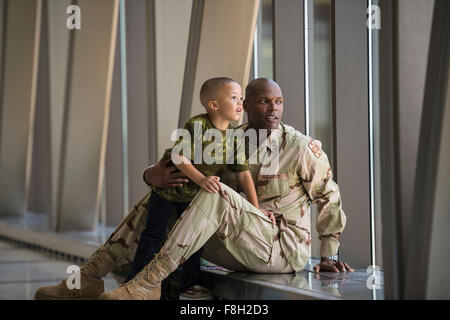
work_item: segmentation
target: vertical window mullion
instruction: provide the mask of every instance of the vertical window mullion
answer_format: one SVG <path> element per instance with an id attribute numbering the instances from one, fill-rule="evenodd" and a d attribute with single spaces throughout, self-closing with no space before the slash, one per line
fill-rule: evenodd
<path id="1" fill-rule="evenodd" d="M 371 236 L 370 240 L 371 252 L 371 264 L 376 266 L 376 257 L 375 226 L 375 201 L 374 178 L 374 118 L 373 120 L 374 112 L 374 94 L 373 89 L 374 85 L 373 58 L 373 28 L 369 25 L 367 32 L 368 32 L 368 99 L 369 112 L 368 110 L 369 120 L 369 170 L 370 212 L 370 228 Z M 371 21 L 372 14 L 371 10 L 374 0 L 368 0 L 367 2 L 369 10 L 369 21 Z"/>
<path id="2" fill-rule="evenodd" d="M 310 134 L 310 112 L 309 114 L 310 106 L 310 72 L 309 49 L 310 51 L 309 44 L 309 32 L 310 28 L 309 23 L 310 16 L 309 15 L 309 8 L 308 4 L 309 0 L 303 0 L 304 10 L 304 95 L 305 103 L 304 101 L 305 117 L 305 133 L 308 137 Z"/>
<path id="3" fill-rule="evenodd" d="M 128 135 L 127 116 L 127 73 L 126 50 L 126 33 L 125 2 L 124 0 L 120 0 L 120 48 L 121 81 L 121 96 L 122 142 L 122 162 L 123 184 L 123 214 L 125 217 L 128 212 L 129 200 L 128 201 L 129 196 L 128 170 L 128 143 L 127 139 Z"/>

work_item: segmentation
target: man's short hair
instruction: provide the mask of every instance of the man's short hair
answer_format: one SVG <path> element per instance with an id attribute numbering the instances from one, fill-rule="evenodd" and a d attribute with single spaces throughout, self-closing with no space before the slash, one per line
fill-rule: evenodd
<path id="1" fill-rule="evenodd" d="M 273 80 L 269 78 L 265 78 L 261 77 L 263 78 L 258 78 L 251 81 L 250 81 L 246 87 L 245 92 L 245 99 L 249 99 L 254 97 L 254 96 L 259 94 L 261 90 L 266 84 L 270 83 L 276 86 L 281 89 L 279 85 Z"/>
<path id="2" fill-rule="evenodd" d="M 234 82 L 237 83 L 235 80 L 227 77 L 216 77 L 206 80 L 202 85 L 200 91 L 200 100 L 203 106 L 206 107 L 210 101 L 214 99 L 217 93 L 218 88 L 219 89 L 226 84 Z"/>

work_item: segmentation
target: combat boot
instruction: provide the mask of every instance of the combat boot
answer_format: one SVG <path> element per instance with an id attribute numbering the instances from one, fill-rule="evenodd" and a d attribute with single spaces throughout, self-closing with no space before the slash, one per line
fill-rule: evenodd
<path id="1" fill-rule="evenodd" d="M 80 268 L 80 289 L 69 289 L 66 282 L 67 278 L 57 285 L 38 288 L 35 294 L 35 300 L 82 300 L 97 299 L 104 291 L 104 283 L 102 279 L 103 277 L 113 270 L 116 264 L 106 249 L 102 246 L 91 255 L 85 265 Z"/>
<path id="2" fill-rule="evenodd" d="M 154 259 L 131 280 L 119 288 L 115 290 L 102 294 L 99 298 L 101 300 L 159 300 L 161 296 L 161 282 L 172 272 L 178 267 L 178 264 L 170 257 L 167 254 L 157 253 Z"/>

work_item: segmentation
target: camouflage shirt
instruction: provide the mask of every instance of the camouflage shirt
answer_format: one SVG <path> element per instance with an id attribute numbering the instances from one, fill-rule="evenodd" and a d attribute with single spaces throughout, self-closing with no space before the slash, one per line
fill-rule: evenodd
<path id="1" fill-rule="evenodd" d="M 205 176 L 221 176 L 225 171 L 238 172 L 245 171 L 249 169 L 247 161 L 245 157 L 245 149 L 241 141 L 234 137 L 227 138 L 227 130 L 220 130 L 214 127 L 207 114 L 200 114 L 192 118 L 187 121 L 182 132 L 172 148 L 166 149 L 161 160 L 171 159 L 172 150 L 177 154 L 181 154 L 188 158 L 195 167 Z M 164 188 L 152 186 L 152 190 L 161 196 L 171 201 L 178 202 L 190 202 L 201 188 L 191 180 L 182 187 L 170 187 Z M 228 129 L 234 129 L 230 124 Z M 169 165 L 173 165 L 172 160 Z"/>
<path id="2" fill-rule="evenodd" d="M 280 124 L 279 129 L 272 131 L 267 141 L 268 152 L 279 152 L 277 167 L 271 172 L 264 172 L 263 167 L 260 163 L 253 163 L 250 156 L 249 166 L 257 191 L 260 208 L 273 211 L 280 226 L 280 239 L 285 256 L 294 261 L 296 253 L 298 239 L 308 239 L 306 243 L 310 248 L 311 241 L 310 202 L 316 203 L 318 207 L 318 214 L 316 226 L 321 242 L 320 256 L 324 257 L 337 254 L 339 245 L 338 238 L 346 225 L 346 217 L 342 208 L 340 193 L 337 185 L 332 178 L 332 173 L 327 156 L 322 150 L 320 142 L 302 134 L 288 125 Z M 245 124 L 238 128 L 246 130 L 249 125 Z M 251 149 L 247 143 L 246 150 Z"/>

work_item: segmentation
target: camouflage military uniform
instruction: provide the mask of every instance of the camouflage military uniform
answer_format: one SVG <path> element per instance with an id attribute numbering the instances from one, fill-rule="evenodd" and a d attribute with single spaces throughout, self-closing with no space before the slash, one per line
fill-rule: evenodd
<path id="1" fill-rule="evenodd" d="M 249 164 L 250 170 L 254 179 L 261 208 L 273 211 L 276 217 L 276 225 L 272 224 L 268 218 L 236 192 L 223 183 L 221 192 L 212 194 L 200 191 L 172 230 L 162 250 L 167 252 L 180 264 L 206 242 L 205 249 L 214 244 L 224 247 L 243 269 L 259 272 L 285 272 L 298 271 L 304 268 L 311 251 L 310 220 L 310 202 L 315 202 L 318 206 L 319 213 L 316 225 L 321 243 L 320 257 L 336 254 L 339 246 L 338 238 L 345 226 L 346 218 L 341 206 L 341 201 L 338 187 L 332 179 L 332 174 L 326 154 L 321 149 L 321 143 L 303 135 L 290 126 L 280 124 L 279 130 L 274 130 L 268 140 L 268 148 L 279 153 L 279 166 L 276 173 L 268 175 L 261 174 L 261 164 Z M 118 270 L 124 267 L 135 249 L 136 238 L 145 223 L 142 207 L 145 202 L 145 197 L 126 218 L 105 245 L 114 257 L 118 257 Z"/>
<path id="2" fill-rule="evenodd" d="M 184 128 L 189 133 L 190 139 L 179 138 L 172 148 L 166 150 L 161 160 L 171 159 L 171 154 L 173 149 L 178 146 L 180 151 L 179 154 L 184 154 L 199 171 L 206 176 L 219 176 L 226 170 L 234 172 L 240 172 L 248 170 L 248 166 L 246 160 L 244 152 L 238 152 L 240 147 L 236 145 L 238 140 L 233 138 L 234 145 L 230 145 L 230 149 L 234 152 L 227 154 L 227 149 L 226 132 L 216 129 L 209 119 L 208 114 L 202 114 L 193 117 L 186 122 Z M 194 181 L 190 181 L 181 187 L 175 188 L 163 188 L 152 186 L 152 190 L 162 197 L 171 201 L 182 202 L 187 202 L 191 201 L 201 188 Z M 210 137 L 206 138 L 209 129 L 215 129 L 222 133 L 221 139 L 216 141 Z M 203 151 L 207 150 L 209 145 L 214 163 L 209 164 L 205 162 Z M 222 154 L 215 154 L 215 150 L 211 144 L 217 144 L 218 148 L 222 151 Z M 201 156 L 199 163 L 195 163 L 195 159 L 199 154 L 200 151 Z M 230 125 L 227 129 L 234 129 Z M 187 152 L 183 153 L 183 148 Z"/>

